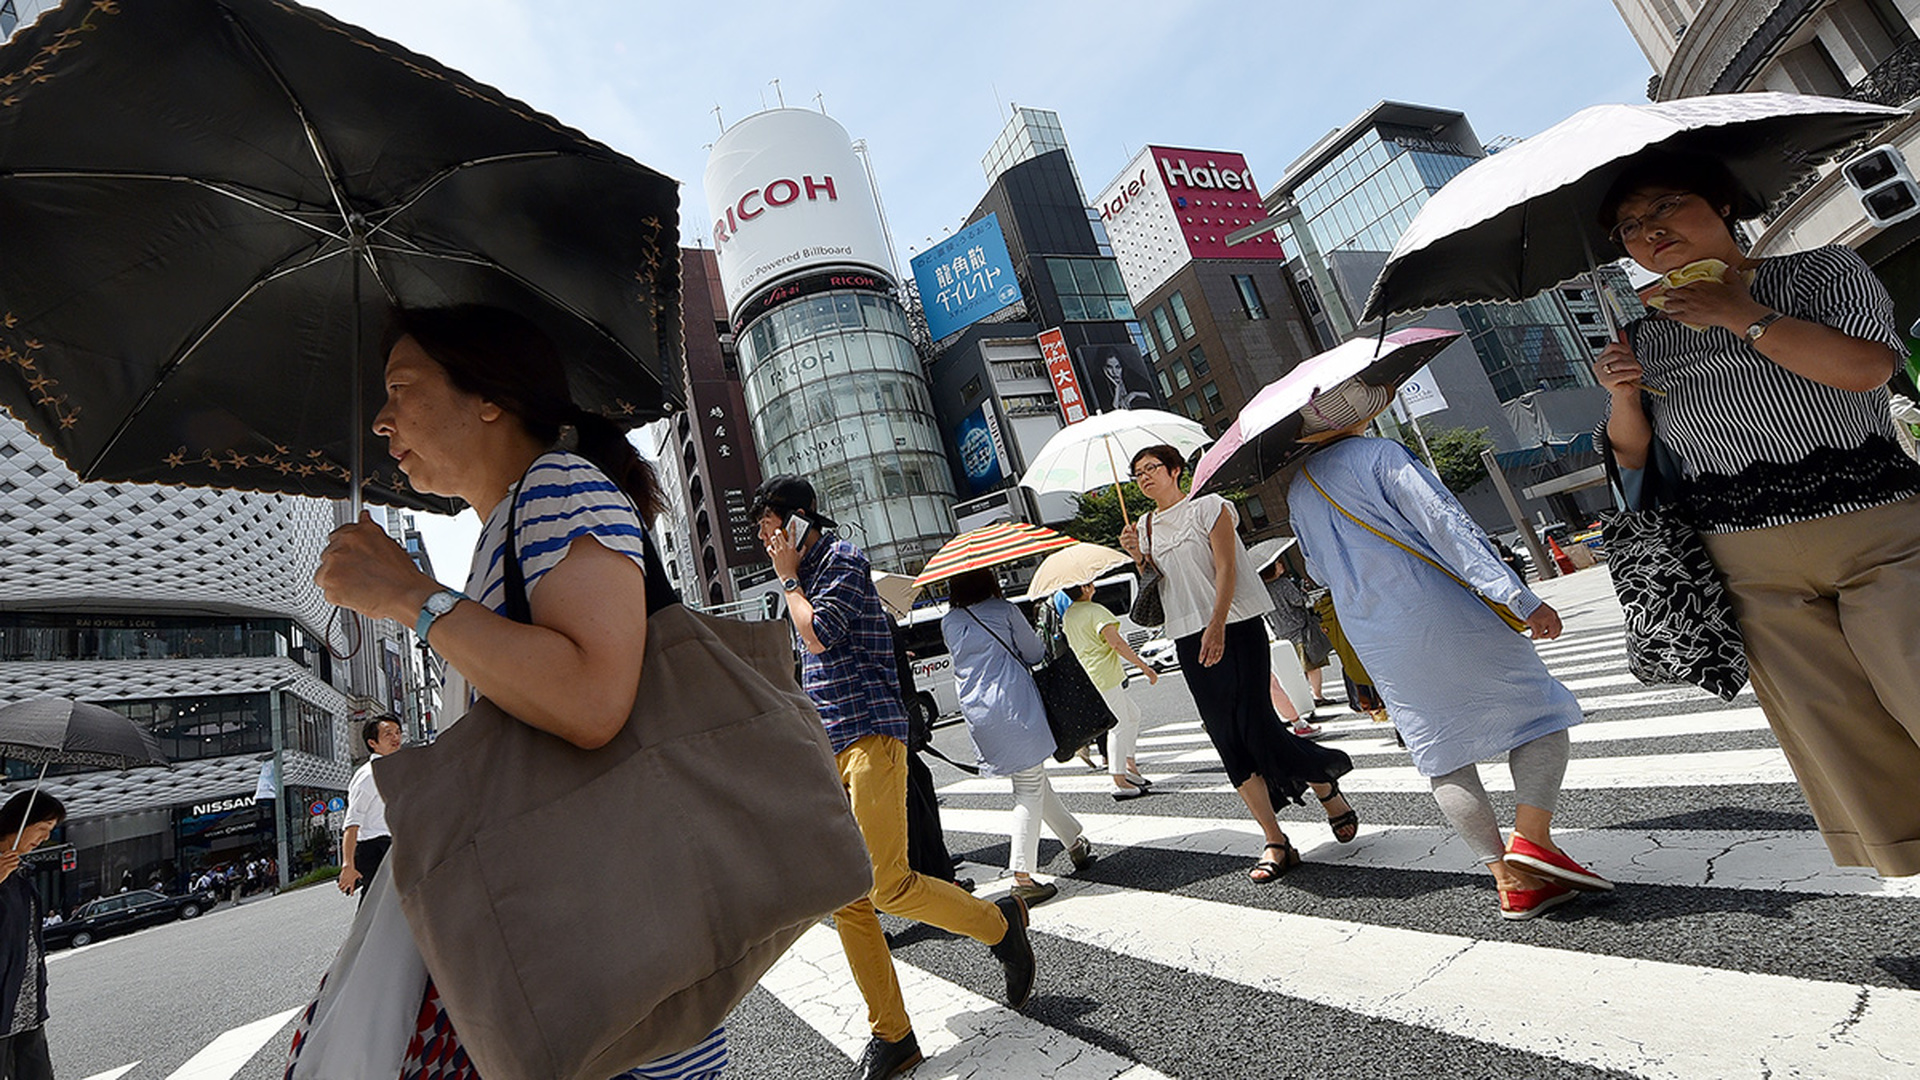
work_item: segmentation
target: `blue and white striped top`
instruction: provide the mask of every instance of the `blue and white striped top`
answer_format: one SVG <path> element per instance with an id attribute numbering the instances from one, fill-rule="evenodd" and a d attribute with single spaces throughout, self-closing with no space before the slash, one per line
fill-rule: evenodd
<path id="1" fill-rule="evenodd" d="M 504 562 L 509 508 L 517 502 L 517 547 L 529 599 L 546 573 L 562 562 L 574 540 L 588 535 L 607 548 L 629 556 L 644 572 L 644 529 L 628 497 L 595 464 L 573 453 L 553 450 L 537 459 L 522 482 L 489 515 L 476 546 L 465 589 L 466 594 L 495 612 L 505 614 Z M 720 1076 L 727 1064 L 727 1045 L 724 1026 L 688 1050 L 644 1064 L 615 1080 L 706 1080 Z"/>
<path id="2" fill-rule="evenodd" d="M 536 459 L 526 476 L 490 514 L 478 539 L 464 592 L 496 613 L 506 613 L 503 563 L 509 507 L 518 501 L 517 547 L 529 599 L 543 576 L 561 562 L 574 540 L 589 535 L 608 549 L 626 554 L 644 571 L 644 529 L 628 497 L 595 465 L 578 454 L 553 450 Z"/>

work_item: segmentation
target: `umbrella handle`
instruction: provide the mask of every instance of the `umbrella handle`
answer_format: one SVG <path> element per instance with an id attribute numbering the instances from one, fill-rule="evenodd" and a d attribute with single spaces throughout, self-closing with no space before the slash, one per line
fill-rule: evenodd
<path id="1" fill-rule="evenodd" d="M 1119 480 L 1117 466 L 1113 456 L 1110 435 L 1102 434 L 1102 442 L 1109 461 L 1109 466 L 1116 478 L 1113 486 L 1123 517 L 1123 522 L 1129 519 L 1130 515 L 1125 502 L 1123 489 Z"/>

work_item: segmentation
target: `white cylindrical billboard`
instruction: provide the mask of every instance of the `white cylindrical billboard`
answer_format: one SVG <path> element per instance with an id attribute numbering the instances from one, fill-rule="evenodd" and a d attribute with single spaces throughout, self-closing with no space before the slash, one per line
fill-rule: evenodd
<path id="1" fill-rule="evenodd" d="M 844 128 L 825 114 L 803 109 L 774 109 L 755 114 L 727 129 L 714 146 L 703 178 L 721 280 L 731 318 L 747 300 L 771 285 L 810 271 L 829 267 L 866 268 L 892 281 L 885 235 L 867 173 Z"/>

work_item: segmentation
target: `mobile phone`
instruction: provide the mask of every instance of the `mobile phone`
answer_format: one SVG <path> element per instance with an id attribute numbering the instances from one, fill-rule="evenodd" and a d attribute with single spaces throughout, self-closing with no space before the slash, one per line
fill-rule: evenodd
<path id="1" fill-rule="evenodd" d="M 798 550 L 811 529 L 810 522 L 802 515 L 796 514 L 789 517 L 786 523 L 785 529 L 790 546 Z"/>

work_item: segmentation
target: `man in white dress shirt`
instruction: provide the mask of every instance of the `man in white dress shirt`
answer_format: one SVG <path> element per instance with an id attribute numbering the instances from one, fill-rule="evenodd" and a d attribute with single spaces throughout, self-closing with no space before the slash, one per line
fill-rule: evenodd
<path id="1" fill-rule="evenodd" d="M 402 732 L 398 721 L 388 715 L 368 719 L 363 726 L 363 738 L 371 753 L 369 760 L 358 768 L 350 781 L 343 844 L 343 867 L 337 883 L 342 893 L 350 895 L 364 882 L 370 882 L 391 845 L 383 801 L 374 782 L 372 762 L 401 748 Z"/>

